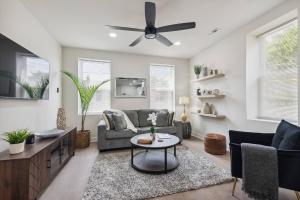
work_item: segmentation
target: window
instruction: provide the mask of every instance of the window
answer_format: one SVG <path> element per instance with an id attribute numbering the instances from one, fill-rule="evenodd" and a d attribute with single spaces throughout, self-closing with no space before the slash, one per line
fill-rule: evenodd
<path id="1" fill-rule="evenodd" d="M 111 75 L 110 62 L 108 61 L 97 60 L 85 59 L 80 58 L 78 62 L 78 75 L 81 80 L 83 80 L 86 85 L 93 85 L 98 84 L 103 81 L 109 79 L 111 79 Z M 87 114 L 91 115 L 95 114 L 99 114 L 101 112 L 106 109 L 110 109 L 111 105 L 111 83 L 109 82 L 101 86 L 99 89 L 95 94 L 90 104 Z M 79 102 L 78 109 L 78 113 L 80 114 L 81 113 L 80 100 Z"/>
<path id="2" fill-rule="evenodd" d="M 257 117 L 260 119 L 265 119 L 276 120 L 285 119 L 297 122 L 298 120 L 298 72 L 297 67 L 298 27 L 297 20 L 293 20 L 263 34 L 258 37 L 260 56 L 260 64 L 258 82 L 258 98 Z"/>
<path id="3" fill-rule="evenodd" d="M 150 67 L 150 108 L 155 109 L 167 109 L 170 111 L 174 111 L 175 109 L 175 67 L 173 66 L 167 65 L 163 65 L 151 64 Z"/>

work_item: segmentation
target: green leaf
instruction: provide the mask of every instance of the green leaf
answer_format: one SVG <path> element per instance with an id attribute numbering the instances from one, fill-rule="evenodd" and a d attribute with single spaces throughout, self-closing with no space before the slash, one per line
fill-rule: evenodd
<path id="1" fill-rule="evenodd" d="M 81 103 L 81 112 L 82 116 L 81 125 L 82 126 L 81 128 L 82 132 L 84 130 L 84 126 L 86 115 L 87 112 L 91 101 L 93 97 L 96 92 L 101 86 L 111 80 L 106 80 L 96 85 L 89 86 L 85 86 L 85 85 L 82 80 L 81 80 L 75 75 L 71 73 L 66 71 L 62 71 L 62 73 L 66 75 L 72 81 L 76 88 L 79 94 L 80 99 Z"/>

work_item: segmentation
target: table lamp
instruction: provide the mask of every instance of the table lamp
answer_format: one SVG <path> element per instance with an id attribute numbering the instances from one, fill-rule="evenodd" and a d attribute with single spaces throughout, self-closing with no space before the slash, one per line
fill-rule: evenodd
<path id="1" fill-rule="evenodd" d="M 181 117 L 181 120 L 185 122 L 187 119 L 186 111 L 185 110 L 185 106 L 189 104 L 189 97 L 183 96 L 181 97 L 179 97 L 179 103 L 180 105 L 184 105 L 184 110 L 180 117 Z"/>

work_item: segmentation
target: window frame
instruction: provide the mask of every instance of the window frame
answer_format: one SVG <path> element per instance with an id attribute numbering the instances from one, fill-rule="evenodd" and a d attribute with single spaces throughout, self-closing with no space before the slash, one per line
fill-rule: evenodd
<path id="1" fill-rule="evenodd" d="M 259 67 L 257 83 L 257 105 L 256 120 L 263 121 L 276 122 L 280 122 L 281 119 L 275 117 L 271 117 L 265 116 L 262 113 L 262 103 L 261 103 L 263 87 L 262 89 L 262 81 L 261 77 L 265 77 L 264 76 L 266 65 L 266 53 L 264 50 L 266 45 L 265 40 L 266 37 L 272 34 L 283 30 L 296 21 L 297 23 L 298 28 L 299 26 L 299 22 L 298 17 L 294 17 L 268 29 L 262 33 L 256 35 L 258 45 L 259 49 L 258 53 L 259 57 Z M 297 68 L 297 93 L 298 91 L 297 98 L 297 103 L 298 101 L 299 102 L 299 65 Z M 288 119 L 293 123 L 297 123 L 299 120 L 299 115 L 300 113 L 298 112 L 299 108 L 297 109 L 298 115 L 298 116 L 296 120 Z M 299 47 L 300 41 L 298 41 L 298 50 L 299 52 Z M 299 60 L 297 64 L 298 66 L 299 64 Z M 299 107 L 299 103 L 298 104 L 298 108 Z M 298 51 L 297 56 L 299 53 Z"/>
<path id="2" fill-rule="evenodd" d="M 149 108 L 152 109 L 151 104 L 151 67 L 153 66 L 170 67 L 173 69 L 173 80 L 174 78 L 173 85 L 173 90 L 174 88 L 173 95 L 173 107 L 171 111 L 171 112 L 175 112 L 176 106 L 176 86 L 175 88 L 176 84 L 176 66 L 171 64 L 162 64 L 154 63 L 150 63 L 149 70 Z"/>
<path id="3" fill-rule="evenodd" d="M 110 75 L 109 79 L 111 80 L 112 79 L 111 68 L 111 64 L 112 64 L 111 60 L 95 59 L 88 58 L 84 57 L 78 57 L 77 62 L 77 77 L 78 75 L 79 79 L 82 79 L 82 75 L 80 69 L 80 61 L 91 61 L 96 62 L 109 63 L 110 65 L 109 69 Z M 78 91 L 77 92 L 78 99 L 77 106 L 78 112 L 78 116 L 81 116 L 81 106 L 80 97 Z M 99 115 L 102 114 L 102 111 L 87 111 L 86 115 L 91 116 Z M 110 86 L 108 87 L 110 88 L 109 95 L 110 106 L 109 110 L 111 108 L 112 98 L 112 85 L 110 80 L 109 82 Z"/>

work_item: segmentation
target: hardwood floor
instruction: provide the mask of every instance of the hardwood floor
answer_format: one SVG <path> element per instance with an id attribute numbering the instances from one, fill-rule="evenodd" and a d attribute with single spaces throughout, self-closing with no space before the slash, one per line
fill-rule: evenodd
<path id="1" fill-rule="evenodd" d="M 75 155 L 53 181 L 43 194 L 40 199 L 43 200 L 79 200 L 84 191 L 93 164 L 98 154 L 96 143 L 92 143 L 88 149 L 77 150 Z M 245 200 L 249 199 L 241 192 L 241 180 L 237 184 L 235 197 L 231 196 L 232 184 L 234 183 L 228 183 L 186 192 L 185 192 L 152 199 L 154 200 L 200 200 L 198 199 L 207 200 Z M 206 153 L 203 149 L 203 142 L 195 138 L 188 140 L 184 140 L 183 144 L 189 147 L 193 151 L 208 157 L 216 162 L 221 167 L 229 169 L 230 167 L 230 161 L 229 154 L 221 156 L 214 156 Z M 294 192 L 280 188 L 280 200 L 296 200 L 296 196 Z"/>

